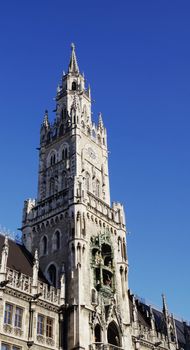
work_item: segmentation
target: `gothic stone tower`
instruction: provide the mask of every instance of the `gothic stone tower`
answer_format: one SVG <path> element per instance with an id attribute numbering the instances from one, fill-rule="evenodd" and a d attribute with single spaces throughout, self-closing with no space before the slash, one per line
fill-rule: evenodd
<path id="1" fill-rule="evenodd" d="M 68 71 L 62 78 L 62 85 L 57 87 L 56 104 L 56 114 L 54 122 L 51 126 L 46 111 L 40 133 L 38 192 L 37 200 L 27 200 L 24 205 L 22 234 L 24 244 L 28 250 L 34 254 L 36 247 L 39 251 L 40 265 L 42 270 L 51 284 L 59 288 L 60 276 L 64 275 L 65 291 L 65 326 L 63 336 L 65 340 L 65 349 L 85 349 L 94 348 L 94 343 L 110 344 L 126 349 L 131 348 L 129 305 L 128 294 L 128 262 L 126 252 L 126 237 L 125 216 L 123 206 L 117 202 L 110 206 L 110 197 L 108 167 L 107 134 L 100 114 L 97 126 L 91 121 L 91 98 L 90 87 L 86 90 L 84 76 L 80 73 L 76 57 L 74 45 L 72 45 L 72 51 Z"/>

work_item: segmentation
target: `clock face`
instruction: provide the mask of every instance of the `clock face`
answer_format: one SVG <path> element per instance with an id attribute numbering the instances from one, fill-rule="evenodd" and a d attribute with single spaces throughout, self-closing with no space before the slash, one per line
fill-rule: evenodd
<path id="1" fill-rule="evenodd" d="M 95 160 L 96 158 L 96 154 L 94 150 L 90 147 L 88 147 L 88 154 L 91 159 Z"/>
<path id="2" fill-rule="evenodd" d="M 91 145 L 87 144 L 89 145 L 86 145 L 85 149 L 86 151 L 86 156 L 88 160 L 92 163 L 96 163 L 98 162 L 98 158 L 97 154 L 94 149 L 93 149 Z"/>

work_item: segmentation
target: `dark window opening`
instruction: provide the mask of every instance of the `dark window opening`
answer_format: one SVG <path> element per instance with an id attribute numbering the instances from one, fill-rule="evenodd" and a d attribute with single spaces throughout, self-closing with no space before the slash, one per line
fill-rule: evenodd
<path id="1" fill-rule="evenodd" d="M 72 83 L 72 89 L 74 92 L 77 88 L 76 82 L 74 80 Z"/>
<path id="2" fill-rule="evenodd" d="M 61 124 L 59 130 L 59 136 L 63 136 L 64 131 L 64 127 L 63 124 Z"/>
<path id="3" fill-rule="evenodd" d="M 95 342 L 101 342 L 101 328 L 99 324 L 96 324 L 94 332 L 95 334 Z"/>
<path id="4" fill-rule="evenodd" d="M 109 271 L 103 270 L 103 284 L 108 287 L 112 288 L 112 275 L 113 274 L 109 273 Z"/>
<path id="5" fill-rule="evenodd" d="M 118 329 L 115 323 L 113 322 L 111 322 L 108 327 L 108 331 L 107 335 L 108 339 L 108 343 L 116 346 L 120 347 L 120 345 L 119 334 Z"/>
<path id="6" fill-rule="evenodd" d="M 54 154 L 51 156 L 50 163 L 51 166 L 55 164 L 56 158 L 55 159 L 55 154 Z"/>
<path id="7" fill-rule="evenodd" d="M 52 263 L 48 269 L 48 278 L 50 283 L 55 287 L 56 287 L 56 268 Z"/>
<path id="8" fill-rule="evenodd" d="M 112 267 L 112 259 L 108 256 L 109 257 L 105 257 L 104 261 L 104 265 L 110 268 Z"/>
<path id="9" fill-rule="evenodd" d="M 46 255 L 47 253 L 47 238 L 45 235 L 42 240 L 42 251 L 43 255 Z"/>
<path id="10" fill-rule="evenodd" d="M 61 232 L 57 231 L 55 233 L 55 250 L 59 250 L 60 248 L 60 233 Z"/>

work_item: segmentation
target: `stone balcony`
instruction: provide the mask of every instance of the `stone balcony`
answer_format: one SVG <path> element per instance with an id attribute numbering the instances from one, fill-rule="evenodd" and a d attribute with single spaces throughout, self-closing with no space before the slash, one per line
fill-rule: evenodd
<path id="1" fill-rule="evenodd" d="M 101 342 L 94 342 L 96 343 L 92 343 L 89 347 L 89 350 L 123 350 L 123 348 L 117 346 L 112 344 L 105 344 Z"/>

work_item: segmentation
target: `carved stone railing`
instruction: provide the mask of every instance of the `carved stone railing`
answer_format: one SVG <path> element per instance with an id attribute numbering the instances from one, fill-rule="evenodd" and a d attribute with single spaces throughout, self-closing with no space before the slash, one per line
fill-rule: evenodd
<path id="1" fill-rule="evenodd" d="M 118 214 L 118 212 L 111 207 L 102 200 L 98 198 L 90 192 L 88 190 L 88 204 L 91 209 L 96 213 L 98 212 L 105 216 L 108 220 L 113 220 L 117 225 L 120 224 L 120 220 Z"/>
<path id="2" fill-rule="evenodd" d="M 100 342 L 94 342 L 96 343 L 92 343 L 89 347 L 89 350 L 122 350 L 124 349 L 115 345 L 109 344 L 104 344 Z"/>
<path id="3" fill-rule="evenodd" d="M 10 286 L 14 288 L 22 291 L 26 293 L 31 294 L 32 284 L 32 278 L 17 271 L 9 268 L 7 268 L 7 280 L 9 280 L 9 282 L 8 286 Z"/>
<path id="4" fill-rule="evenodd" d="M 7 269 L 7 280 L 9 280 L 8 287 L 11 287 L 15 289 L 23 292 L 32 296 L 32 278 L 15 270 L 8 268 Z M 57 289 L 52 286 L 50 286 L 47 284 L 40 281 L 38 281 L 37 292 L 37 293 L 41 293 L 41 296 L 38 298 L 44 300 L 47 302 L 54 303 L 52 304 L 59 305 L 60 303 L 60 289 Z"/>
<path id="5" fill-rule="evenodd" d="M 59 305 L 60 303 L 60 289 L 57 289 L 52 286 L 48 286 L 48 285 L 42 282 L 38 282 L 38 293 L 40 293 L 42 294 L 40 298 L 55 304 Z"/>
<path id="6" fill-rule="evenodd" d="M 68 206 L 68 197 L 69 189 L 64 189 L 66 190 L 61 191 L 50 197 L 49 197 L 35 205 L 27 214 L 25 218 L 23 223 L 25 224 L 28 222 L 32 221 L 33 224 L 39 220 L 39 219 L 43 220 L 49 217 L 49 215 L 50 211 L 52 215 L 54 215 L 58 213 L 64 209 Z"/>

